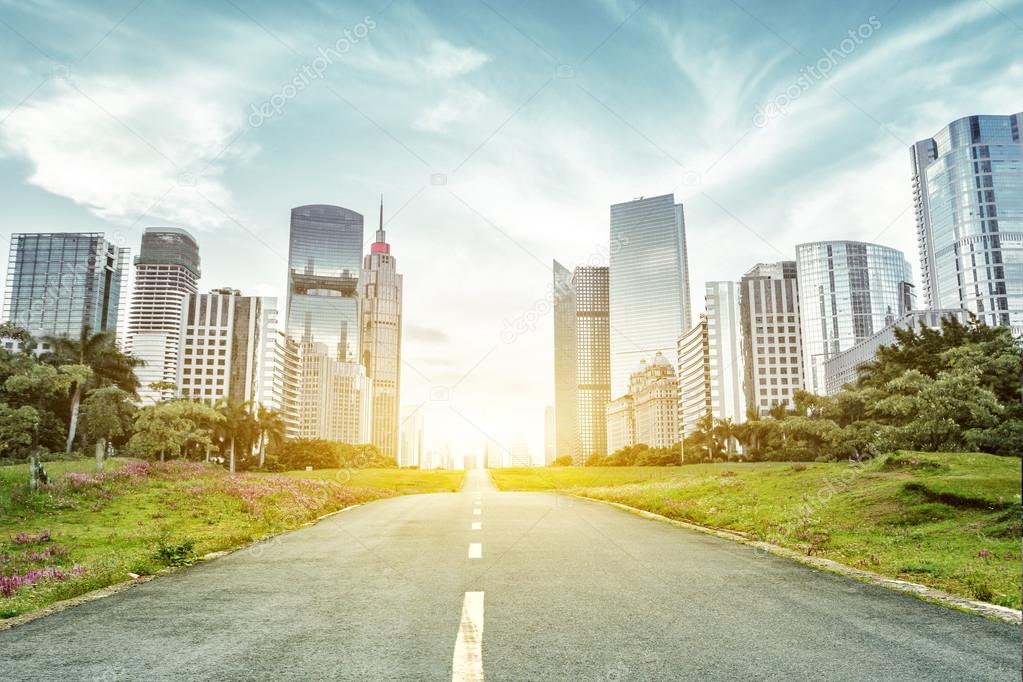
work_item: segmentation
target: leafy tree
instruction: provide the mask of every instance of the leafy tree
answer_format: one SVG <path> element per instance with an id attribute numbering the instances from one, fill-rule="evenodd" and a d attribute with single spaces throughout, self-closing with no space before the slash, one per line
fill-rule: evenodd
<path id="1" fill-rule="evenodd" d="M 213 430 L 224 418 L 217 411 L 205 404 L 189 400 L 176 400 L 148 406 L 138 411 L 135 416 L 133 433 L 128 444 L 130 450 L 142 457 L 165 459 L 168 454 L 174 457 L 180 457 L 189 449 L 205 449 L 213 444 Z"/>
<path id="2" fill-rule="evenodd" d="M 12 407 L 4 403 L 0 403 L 0 459 L 8 457 L 21 459 L 33 444 L 34 436 L 39 418 L 39 413 L 37 409 L 30 406 Z"/>
<path id="3" fill-rule="evenodd" d="M 80 432 L 86 443 L 94 443 L 97 472 L 102 470 L 105 450 L 108 442 L 123 443 L 131 435 L 134 414 L 136 410 L 128 393 L 115 386 L 109 386 L 91 391 L 82 403 L 80 411 Z"/>
<path id="4" fill-rule="evenodd" d="M 10 321 L 0 323 L 0 339 L 11 339 L 17 341 L 19 346 L 18 353 L 27 355 L 31 355 L 35 350 L 38 344 L 33 335 L 26 329 L 17 325 Z"/>
<path id="5" fill-rule="evenodd" d="M 36 363 L 27 366 L 20 372 L 9 376 L 4 383 L 4 391 L 6 395 L 18 396 L 25 406 L 31 406 L 39 414 L 44 408 L 45 403 L 56 396 L 65 394 L 74 381 L 81 377 L 81 366 L 65 366 L 57 367 Z M 39 435 L 41 418 L 34 419 L 32 434 L 32 447 L 30 457 L 30 487 L 33 491 L 46 481 L 46 474 L 40 456 Z"/>
<path id="6" fill-rule="evenodd" d="M 248 450 L 256 439 L 258 431 L 258 425 L 251 412 L 251 403 L 236 401 L 223 400 L 218 403 L 216 409 L 223 418 L 218 427 L 219 436 L 227 452 L 230 473 L 234 474 L 237 469 L 237 454 L 239 449 Z"/>
<path id="7" fill-rule="evenodd" d="M 573 460 L 572 456 L 568 455 L 564 455 L 562 456 L 556 457 L 550 466 L 555 466 L 559 467 L 566 466 L 573 466 Z"/>
<path id="8" fill-rule="evenodd" d="M 84 325 L 77 340 L 67 336 L 44 336 L 43 341 L 50 345 L 51 350 L 43 355 L 42 359 L 52 364 L 61 365 L 73 364 L 88 367 L 89 373 L 75 378 L 69 389 L 69 421 L 65 451 L 69 453 L 73 445 L 77 428 L 79 407 L 85 392 L 94 387 L 109 385 L 114 385 L 135 397 L 139 386 L 134 370 L 142 362 L 121 352 L 113 343 L 113 335 L 107 332 L 93 332 L 89 325 Z"/>

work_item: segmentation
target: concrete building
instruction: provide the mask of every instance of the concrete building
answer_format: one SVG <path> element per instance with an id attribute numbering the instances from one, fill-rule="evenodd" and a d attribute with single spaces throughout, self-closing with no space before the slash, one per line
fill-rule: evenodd
<path id="1" fill-rule="evenodd" d="M 614 452 L 623 447 L 640 444 L 645 444 L 653 448 L 670 447 L 679 441 L 678 418 L 678 386 L 675 371 L 670 362 L 660 353 L 656 353 L 651 363 L 641 360 L 635 372 L 630 375 L 629 392 L 624 396 L 609 403 L 607 410 L 609 429 L 614 432 Z"/>
<path id="2" fill-rule="evenodd" d="M 795 260 L 775 263 L 762 263 L 753 267 L 741 278 L 739 299 L 742 347 L 743 386 L 746 409 L 754 408 L 760 416 L 766 414 L 775 404 L 794 406 L 794 393 L 803 387 L 803 360 L 799 310 L 799 293 Z"/>
<path id="3" fill-rule="evenodd" d="M 925 306 L 932 309 L 967 309 L 985 324 L 1011 326 L 1015 335 L 1023 335 L 1023 142 L 1021 136 L 1023 113 L 1008 115 L 973 115 L 952 122 L 930 138 L 918 142 L 910 148 L 913 175 L 912 184 L 921 268 L 921 286 Z"/>
<path id="4" fill-rule="evenodd" d="M 607 454 L 606 407 L 610 398 L 610 342 L 608 308 L 608 267 L 580 266 L 572 273 L 554 260 L 555 415 L 557 426 L 557 456 L 572 455 L 575 463 L 580 464 L 594 454 Z"/>
<path id="5" fill-rule="evenodd" d="M 135 370 L 140 384 L 139 393 L 140 403 L 146 405 L 174 397 L 177 393 L 176 383 L 179 356 L 182 304 L 186 296 L 197 294 L 200 275 L 200 261 L 198 244 L 186 230 L 170 227 L 149 227 L 143 234 L 139 252 L 135 259 L 135 275 L 124 350 L 144 362 Z M 153 384 L 163 384 L 164 388 L 153 388 Z"/>
<path id="6" fill-rule="evenodd" d="M 416 468 L 421 468 L 425 447 L 425 419 L 423 405 L 417 406 L 407 406 L 402 409 L 400 432 L 400 444 L 398 461 L 399 467 Z"/>
<path id="7" fill-rule="evenodd" d="M 362 347 L 362 360 L 367 375 L 373 382 L 373 418 L 371 441 L 380 451 L 383 456 L 397 459 L 398 447 L 402 320 L 402 275 L 397 273 L 395 259 L 387 242 L 383 222 L 383 204 L 381 199 L 379 222 L 376 238 L 363 262 L 361 289 L 362 319 L 361 343 Z"/>
<path id="8" fill-rule="evenodd" d="M 11 237 L 3 311 L 3 319 L 25 329 L 37 337 L 46 335 L 78 337 L 86 325 L 94 332 L 103 331 L 116 335 L 128 288 L 122 285 L 127 276 L 129 251 L 106 240 L 102 233 L 14 233 Z"/>
<path id="9" fill-rule="evenodd" d="M 837 394 L 846 384 L 854 384 L 858 378 L 860 368 L 877 359 L 879 349 L 883 346 L 890 346 L 896 343 L 895 330 L 900 329 L 918 329 L 922 327 L 940 329 L 942 318 L 951 317 L 965 324 L 970 320 L 970 312 L 962 309 L 948 309 L 944 310 L 925 310 L 911 311 L 895 322 L 844 351 L 828 359 L 824 364 L 825 374 L 825 395 Z"/>
<path id="10" fill-rule="evenodd" d="M 638 199 L 610 206 L 609 310 L 611 397 L 619 397 L 629 390 L 630 375 L 640 360 L 650 361 L 658 351 L 665 357 L 674 357 L 677 339 L 690 325 L 689 279 L 683 206 L 675 203 L 672 193 L 662 196 Z"/>
<path id="11" fill-rule="evenodd" d="M 746 420 L 746 402 L 743 388 L 744 366 L 741 344 L 742 336 L 739 294 L 740 284 L 732 281 L 706 282 L 705 291 L 705 303 L 707 331 L 706 338 L 708 348 L 711 412 L 715 420 L 729 419 L 737 424 Z"/>
<path id="12" fill-rule="evenodd" d="M 528 445 L 523 436 L 519 434 L 513 440 L 509 451 L 510 455 L 510 465 L 513 467 L 527 467 L 532 466 L 532 463 Z"/>
<path id="13" fill-rule="evenodd" d="M 633 395 L 626 394 L 608 403 L 606 410 L 608 449 L 610 454 L 636 443 L 635 430 L 635 417 Z"/>
<path id="14" fill-rule="evenodd" d="M 260 406 L 278 411 L 285 424 L 285 435 L 290 438 L 297 438 L 299 433 L 298 411 L 300 382 L 300 361 L 298 344 L 284 333 L 279 324 L 279 311 L 276 297 L 261 297 L 260 302 L 260 346 L 255 399 Z"/>
<path id="15" fill-rule="evenodd" d="M 373 389 L 372 381 L 367 377 L 363 366 L 356 362 L 343 362 L 335 359 L 324 344 L 305 343 L 300 346 L 300 366 L 301 370 L 299 412 L 299 437 L 330 440 L 356 444 L 369 443 L 371 438 Z"/>
<path id="16" fill-rule="evenodd" d="M 897 320 L 916 306 L 910 266 L 901 251 L 870 243 L 846 241 L 829 241 L 796 245 L 797 280 L 802 343 L 804 382 L 806 389 L 817 394 L 825 393 L 824 363 L 830 358 L 860 342 Z"/>
<path id="17" fill-rule="evenodd" d="M 697 323 L 679 338 L 677 345 L 679 394 L 678 399 L 678 419 L 681 435 L 686 438 L 695 431 L 701 418 L 706 414 L 712 413 L 712 403 L 710 379 L 710 363 L 707 315 L 701 314 Z"/>

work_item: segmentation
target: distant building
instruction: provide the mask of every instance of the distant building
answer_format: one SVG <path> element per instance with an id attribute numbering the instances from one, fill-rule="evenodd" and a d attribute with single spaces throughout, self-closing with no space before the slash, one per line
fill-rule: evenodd
<path id="1" fill-rule="evenodd" d="M 741 278 L 739 299 L 742 346 L 743 385 L 746 408 L 753 408 L 761 415 L 765 414 L 775 405 L 794 406 L 794 392 L 803 387 L 803 360 L 799 310 L 799 293 L 795 260 L 775 263 L 759 263 Z"/>
<path id="2" fill-rule="evenodd" d="M 402 303 L 402 275 L 397 272 L 395 259 L 387 242 L 383 222 L 383 205 L 381 200 L 379 223 L 375 242 L 371 245 L 369 254 L 364 257 L 361 283 L 362 329 L 361 333 L 362 359 L 368 377 L 373 380 L 373 421 L 370 441 L 377 446 L 383 456 L 396 459 L 398 455 L 399 408 L 401 357 Z"/>
<path id="3" fill-rule="evenodd" d="M 571 455 L 576 464 L 580 464 L 593 454 L 603 455 L 607 453 L 606 407 L 610 397 L 610 344 L 608 306 L 608 267 L 580 266 L 572 273 L 554 260 L 555 417 L 556 421 L 556 456 Z"/>
<path id="4" fill-rule="evenodd" d="M 915 297 L 910 267 L 901 251 L 870 243 L 847 241 L 831 241 L 801 244 L 796 246 L 796 257 L 803 358 L 804 383 L 808 390 L 819 395 L 825 392 L 824 363 L 830 358 L 846 350 L 897 320 L 914 308 Z"/>
<path id="5" fill-rule="evenodd" d="M 556 437 L 556 423 L 555 410 L 553 406 L 546 406 L 544 413 L 545 420 L 544 433 L 544 461 L 545 465 L 550 465 L 557 458 Z"/>
<path id="6" fill-rule="evenodd" d="M 255 394 L 255 401 L 264 407 L 278 411 L 285 425 L 285 435 L 289 438 L 297 438 L 299 433 L 298 413 L 300 380 L 300 361 L 298 344 L 281 330 L 279 324 L 279 311 L 276 297 L 261 297 L 260 302 L 260 343 Z"/>
<path id="7" fill-rule="evenodd" d="M 925 310 L 909 312 L 897 321 L 851 347 L 827 360 L 824 366 L 826 379 L 825 386 L 825 395 L 832 395 L 839 392 L 845 385 L 855 383 L 858 378 L 860 368 L 877 359 L 878 352 L 882 346 L 890 346 L 896 343 L 895 333 L 896 329 L 913 329 L 918 330 L 922 327 L 936 329 L 940 328 L 942 319 L 951 317 L 963 323 L 969 322 L 971 312 L 960 309 L 947 309 L 945 310 Z"/>
<path id="8" fill-rule="evenodd" d="M 627 446 L 645 444 L 653 448 L 670 447 L 679 441 L 678 422 L 678 385 L 675 372 L 670 362 L 660 353 L 656 353 L 652 362 L 647 364 L 645 360 L 640 361 L 639 367 L 630 376 L 630 389 L 628 394 L 611 402 L 607 407 L 608 431 L 612 431 L 615 448 L 612 452 Z"/>
<path id="9" fill-rule="evenodd" d="M 361 444 L 369 443 L 371 438 L 373 395 L 373 382 L 366 375 L 364 367 L 360 363 L 339 361 L 333 358 L 324 344 L 307 343 L 301 344 L 299 353 L 301 373 L 299 409 L 299 437 Z"/>
<path id="10" fill-rule="evenodd" d="M 697 429 L 700 419 L 706 414 L 712 414 L 712 399 L 710 375 L 711 360 L 707 318 L 705 314 L 701 314 L 697 323 L 679 338 L 677 346 L 679 395 L 678 400 L 678 415 L 679 427 L 682 437 L 688 437 Z"/>
<path id="11" fill-rule="evenodd" d="M 1023 142 L 1021 138 L 1023 112 L 1010 115 L 975 115 L 955 120 L 929 139 L 919 141 L 910 148 L 913 176 L 913 190 L 921 268 L 921 286 L 925 305 L 932 309 L 967 309 L 985 324 L 1010 326 L 1016 335 L 1023 335 Z"/>
<path id="12" fill-rule="evenodd" d="M 705 289 L 705 300 L 709 369 L 709 377 L 711 396 L 711 412 L 715 420 L 728 419 L 735 423 L 742 423 L 746 417 L 746 402 L 743 388 L 744 364 L 741 346 L 742 335 L 739 294 L 740 284 L 732 281 L 707 282 Z"/>
<path id="13" fill-rule="evenodd" d="M 121 284 L 126 275 L 130 250 L 118 247 L 105 239 L 103 233 L 14 233 L 11 237 L 3 315 L 5 320 L 25 329 L 37 337 L 46 335 L 79 337 L 83 327 L 88 326 L 94 332 L 104 331 L 116 335 L 122 303 L 128 289 Z"/>
<path id="14" fill-rule="evenodd" d="M 170 398 L 177 394 L 176 382 L 180 345 L 182 306 L 185 296 L 197 294 L 200 274 L 200 261 L 198 243 L 186 230 L 170 227 L 149 227 L 143 233 L 140 250 L 135 259 L 135 276 L 128 322 L 125 350 L 145 363 L 135 370 L 140 383 L 139 396 L 143 405 Z M 164 384 L 165 388 L 153 389 L 152 384 Z"/>
<path id="15" fill-rule="evenodd" d="M 528 467 L 532 465 L 531 459 L 527 443 L 523 437 L 520 435 L 513 440 L 510 450 L 510 464 L 514 467 Z"/>
<path id="16" fill-rule="evenodd" d="M 689 279 L 683 206 L 675 203 L 673 193 L 661 196 L 638 199 L 610 206 L 609 330 L 610 345 L 611 397 L 619 397 L 629 390 L 630 374 L 640 360 L 650 360 L 657 352 L 674 357 L 677 339 L 690 325 Z"/>
<path id="17" fill-rule="evenodd" d="M 422 466 L 422 461 L 425 449 L 425 431 L 424 410 L 423 405 L 413 407 L 409 406 L 402 409 L 400 432 L 400 443 L 398 461 L 400 467 L 418 468 Z"/>

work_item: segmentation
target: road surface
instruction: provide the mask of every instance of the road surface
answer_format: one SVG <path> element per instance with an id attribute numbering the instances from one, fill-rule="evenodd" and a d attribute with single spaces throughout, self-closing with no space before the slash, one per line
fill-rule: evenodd
<path id="1" fill-rule="evenodd" d="M 720 539 L 649 520 L 597 503 L 541 493 L 497 493 L 483 472 L 471 474 L 462 493 L 396 497 L 353 509 L 313 526 L 210 562 L 0 633 L 0 680 L 85 680 L 321 680 L 598 680 L 1020 680 L 1020 629 L 821 572 Z"/>

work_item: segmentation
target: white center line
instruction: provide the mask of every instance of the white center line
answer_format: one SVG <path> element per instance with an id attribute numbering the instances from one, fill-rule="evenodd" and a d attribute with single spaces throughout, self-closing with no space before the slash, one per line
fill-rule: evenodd
<path id="1" fill-rule="evenodd" d="M 484 592 L 465 592 L 460 625 L 456 640 L 453 658 L 452 682 L 480 682 L 484 681 L 482 662 L 482 642 L 484 622 Z"/>
<path id="2" fill-rule="evenodd" d="M 482 559 L 482 543 L 470 543 L 468 550 L 468 559 Z"/>
<path id="3" fill-rule="evenodd" d="M 473 514 L 476 515 L 481 515 L 481 509 L 478 508 L 473 510 Z"/>
<path id="4" fill-rule="evenodd" d="M 482 525 L 481 522 L 477 521 L 476 522 L 472 522 L 471 530 L 481 530 Z"/>

